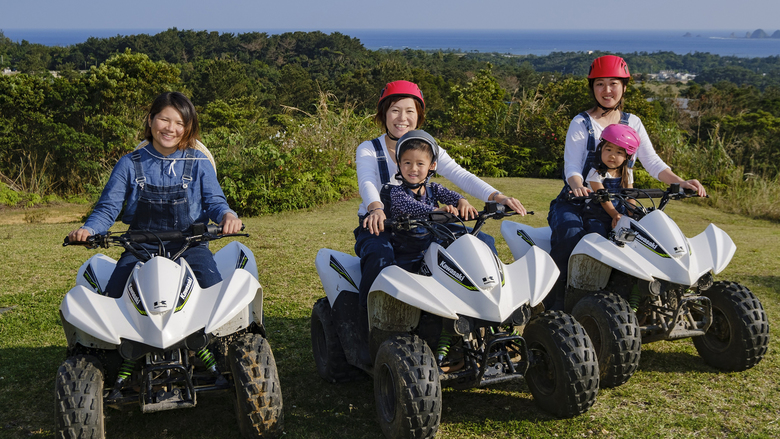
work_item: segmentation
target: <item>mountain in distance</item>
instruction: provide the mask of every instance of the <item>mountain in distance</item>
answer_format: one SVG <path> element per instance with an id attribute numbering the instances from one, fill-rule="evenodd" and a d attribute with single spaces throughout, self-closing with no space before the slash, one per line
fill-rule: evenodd
<path id="1" fill-rule="evenodd" d="M 744 38 L 753 39 L 760 39 L 769 38 L 780 39 L 780 30 L 776 30 L 771 36 L 766 33 L 763 29 L 757 29 L 751 33 L 749 32 L 746 33 Z M 740 38 L 733 31 L 730 35 L 730 38 Z M 691 36 L 690 31 L 683 36 Z"/>

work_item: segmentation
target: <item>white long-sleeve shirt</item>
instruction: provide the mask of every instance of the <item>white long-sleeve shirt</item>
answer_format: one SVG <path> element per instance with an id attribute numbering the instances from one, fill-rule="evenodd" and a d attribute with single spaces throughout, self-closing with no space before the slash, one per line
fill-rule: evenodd
<path id="1" fill-rule="evenodd" d="M 373 202 L 380 201 L 380 192 L 382 185 L 378 165 L 377 155 L 372 143 L 369 139 L 359 145 L 356 152 L 356 163 L 359 191 L 362 201 L 357 214 L 361 216 L 367 214 L 367 206 Z M 449 180 L 463 191 L 475 197 L 485 201 L 496 191 L 493 187 L 460 166 L 450 157 L 444 149 L 440 147 L 437 168 L 436 172 Z M 398 171 L 397 166 L 389 154 L 385 142 L 385 136 L 381 135 L 379 139 L 385 156 L 387 169 L 391 185 L 401 185 L 400 181 L 393 178 Z"/>
<path id="2" fill-rule="evenodd" d="M 580 113 L 571 121 L 566 138 L 564 156 L 564 172 L 566 180 L 573 176 L 578 176 L 584 180 L 582 173 L 587 156 L 587 147 L 588 131 L 583 117 Z M 636 131 L 640 140 L 640 146 L 637 152 L 636 157 L 648 173 L 654 178 L 658 179 L 658 175 L 666 169 L 670 168 L 657 154 L 639 117 L 631 114 L 628 120 L 628 125 Z M 591 118 L 591 122 L 594 133 L 595 143 L 597 146 L 604 128 Z"/>

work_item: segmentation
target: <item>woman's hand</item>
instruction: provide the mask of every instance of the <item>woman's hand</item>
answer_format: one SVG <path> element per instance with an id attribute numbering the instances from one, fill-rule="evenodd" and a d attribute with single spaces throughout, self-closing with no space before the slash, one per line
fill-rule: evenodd
<path id="1" fill-rule="evenodd" d="M 584 197 L 589 196 L 587 195 L 593 191 L 589 188 L 584 186 L 581 186 L 577 187 L 571 186 L 571 192 L 574 196 L 579 197 Z"/>
<path id="2" fill-rule="evenodd" d="M 524 206 L 515 198 L 507 196 L 503 194 L 500 194 L 494 197 L 494 201 L 498 203 L 506 206 L 522 216 L 526 216 L 527 212 Z"/>
<path id="3" fill-rule="evenodd" d="M 461 218 L 465 220 L 469 220 L 477 217 L 478 213 L 477 209 L 473 206 L 464 198 L 460 198 L 457 205 L 457 212 L 454 212 Z"/>
<path id="4" fill-rule="evenodd" d="M 686 181 L 680 182 L 680 187 L 684 189 L 688 189 L 695 190 L 700 197 L 706 197 L 706 191 L 702 184 L 696 179 L 692 179 Z"/>
<path id="5" fill-rule="evenodd" d="M 223 216 L 222 220 L 219 225 L 222 226 L 222 234 L 230 234 L 239 233 L 243 225 L 242 221 L 233 214 L 229 212 Z"/>
<path id="6" fill-rule="evenodd" d="M 79 228 L 70 232 L 68 235 L 69 242 L 83 242 L 87 240 L 91 235 L 87 229 L 83 228 Z"/>
<path id="7" fill-rule="evenodd" d="M 370 233 L 375 235 L 379 235 L 379 233 L 384 231 L 384 223 L 387 217 L 386 216 L 383 208 L 377 207 L 370 211 L 363 221 L 363 227 L 367 229 Z"/>

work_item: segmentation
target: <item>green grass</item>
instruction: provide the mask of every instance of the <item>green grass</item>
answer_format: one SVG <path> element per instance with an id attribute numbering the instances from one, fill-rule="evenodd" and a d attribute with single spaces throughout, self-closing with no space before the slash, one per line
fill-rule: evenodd
<path id="1" fill-rule="evenodd" d="M 751 437 L 780 437 L 780 363 L 777 338 L 771 338 L 768 355 L 753 369 L 738 373 L 722 373 L 704 364 L 689 339 L 644 345 L 639 370 L 623 387 L 601 390 L 594 406 L 585 414 L 572 419 L 555 419 L 537 408 L 524 382 L 466 391 L 444 390 L 440 438 L 602 437 L 606 438 Z M 331 386 L 318 377 L 311 354 L 309 324 L 311 306 L 323 293 L 314 266 L 315 253 L 324 246 L 351 253 L 358 200 L 350 200 L 314 209 L 244 219 L 251 237 L 241 240 L 254 251 L 265 296 L 266 326 L 281 378 L 285 418 L 285 438 L 374 438 L 382 436 L 375 414 L 372 380 Z M 63 238 L 77 223 L 0 226 L 0 309 L 11 308 L 0 315 L 0 438 L 51 437 L 54 427 L 54 375 L 65 354 L 65 340 L 56 309 L 73 282 L 77 268 L 95 251 L 60 246 Z M 694 200 L 670 203 L 667 211 L 690 237 L 701 232 L 711 222 L 726 230 L 739 247 L 731 265 L 715 278 L 733 280 L 747 285 L 761 300 L 772 324 L 780 318 L 780 257 L 780 224 L 755 220 L 709 208 Z M 230 438 L 239 436 L 231 399 L 228 395 L 202 395 L 194 409 L 147 414 L 107 410 L 107 435 L 111 438 Z M 537 226 L 545 226 L 548 205 L 561 186 L 556 180 L 487 179 L 503 192 L 517 196 L 537 215 L 514 219 Z M 492 221 L 485 230 L 496 237 L 500 255 L 507 263 L 512 256 L 499 234 L 499 221 Z M 105 253 L 117 257 L 117 248 Z M 225 243 L 217 241 L 214 250 Z"/>

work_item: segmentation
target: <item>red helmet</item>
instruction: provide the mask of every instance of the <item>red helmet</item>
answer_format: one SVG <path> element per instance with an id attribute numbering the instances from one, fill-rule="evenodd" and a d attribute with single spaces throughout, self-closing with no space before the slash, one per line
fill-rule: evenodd
<path id="1" fill-rule="evenodd" d="M 380 92 L 380 96 L 378 106 L 387 98 L 391 96 L 399 96 L 415 98 L 419 101 L 425 110 L 425 104 L 422 92 L 418 86 L 418 85 L 412 82 L 403 80 L 398 80 L 386 84 L 385 88 Z"/>
<path id="2" fill-rule="evenodd" d="M 634 129 L 627 125 L 619 124 L 611 124 L 602 131 L 601 139 L 616 145 L 625 149 L 628 156 L 632 156 L 639 148 L 640 142 L 638 135 Z"/>
<path id="3" fill-rule="evenodd" d="M 595 59 L 592 63 L 588 75 L 588 79 L 603 78 L 630 78 L 629 70 L 626 62 L 620 57 L 612 55 L 606 55 Z"/>

